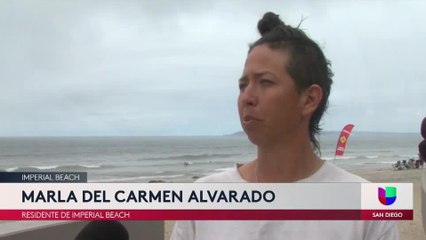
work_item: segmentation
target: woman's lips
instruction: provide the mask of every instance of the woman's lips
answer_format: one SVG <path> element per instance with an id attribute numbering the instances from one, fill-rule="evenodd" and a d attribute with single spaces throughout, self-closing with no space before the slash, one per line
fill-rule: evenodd
<path id="1" fill-rule="evenodd" d="M 243 123 L 247 123 L 248 125 L 248 123 L 257 122 L 261 121 L 261 119 L 257 117 L 255 117 L 251 115 L 245 115 L 247 116 L 243 116 Z"/>

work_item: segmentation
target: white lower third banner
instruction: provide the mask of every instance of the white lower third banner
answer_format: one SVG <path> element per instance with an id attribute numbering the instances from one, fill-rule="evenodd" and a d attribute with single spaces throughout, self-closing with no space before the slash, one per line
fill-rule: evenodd
<path id="1" fill-rule="evenodd" d="M 413 183 L 280 183 L 276 184 L 262 183 L 257 184 L 237 183 L 69 183 L 65 184 L 55 183 L 48 184 L 28 183 L 1 183 L 0 188 L 0 220 L 413 220 Z"/>

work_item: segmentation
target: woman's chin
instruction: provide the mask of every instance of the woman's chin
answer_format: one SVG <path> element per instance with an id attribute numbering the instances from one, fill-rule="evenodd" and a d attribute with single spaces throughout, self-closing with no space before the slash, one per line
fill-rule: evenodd
<path id="1" fill-rule="evenodd" d="M 259 133 L 261 132 L 245 131 L 247 136 L 251 143 L 258 146 L 258 145 L 262 145 L 263 142 L 265 142 L 265 134 Z"/>

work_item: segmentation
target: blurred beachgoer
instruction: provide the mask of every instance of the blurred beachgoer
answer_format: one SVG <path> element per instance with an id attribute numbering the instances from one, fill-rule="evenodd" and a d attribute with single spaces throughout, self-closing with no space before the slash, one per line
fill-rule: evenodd
<path id="1" fill-rule="evenodd" d="M 418 146 L 419 154 L 419 159 L 423 162 L 421 163 L 426 163 L 426 117 L 422 120 L 420 132 L 423 138 L 423 141 L 420 142 Z"/>
<path id="2" fill-rule="evenodd" d="M 200 179 L 196 182 L 236 182 L 259 183 L 322 182 L 366 182 L 366 180 L 345 171 L 319 158 L 319 142 L 316 135 L 320 132 L 319 122 L 327 107 L 333 75 L 329 63 L 319 46 L 300 29 L 286 25 L 275 13 L 266 13 L 257 26 L 262 37 L 250 46 L 242 74 L 239 80 L 239 88 L 238 107 L 241 124 L 250 141 L 257 146 L 257 158 L 245 164 L 238 164 L 230 170 Z M 238 239 L 340 239 L 366 239 L 370 240 L 379 239 L 393 240 L 398 238 L 396 224 L 388 221 L 178 221 L 175 226 L 171 240 Z"/>
<path id="3" fill-rule="evenodd" d="M 420 129 L 421 137 L 422 135 L 423 139 L 419 144 L 418 146 L 419 154 L 419 159 L 421 162 L 422 167 L 423 167 L 423 163 L 426 162 L 426 117 L 424 117 L 421 124 Z M 422 208 L 422 216 L 423 228 L 426 234 L 426 206 L 424 205 L 426 197 L 426 173 L 425 171 L 422 177 L 422 188 L 421 186 L 422 192 L 422 199 L 423 203 Z"/>
<path id="4" fill-rule="evenodd" d="M 420 158 L 415 161 L 415 167 L 417 168 L 421 168 L 419 167 L 423 168 L 424 163 L 424 159 L 423 161 L 422 157 L 420 153 L 418 155 L 419 157 Z"/>
<path id="5" fill-rule="evenodd" d="M 410 158 L 408 164 L 408 165 L 410 169 L 414 169 L 415 167 L 415 159 L 414 158 Z"/>
<path id="6" fill-rule="evenodd" d="M 399 160 L 394 164 L 392 165 L 394 170 L 402 170 L 402 165 L 400 160 Z"/>

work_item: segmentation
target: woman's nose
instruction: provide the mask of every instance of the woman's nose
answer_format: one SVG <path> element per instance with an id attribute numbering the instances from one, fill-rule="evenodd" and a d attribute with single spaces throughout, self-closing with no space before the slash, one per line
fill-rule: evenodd
<path id="1" fill-rule="evenodd" d="M 250 84 L 240 92 L 240 100 L 243 105 L 256 106 L 258 103 L 258 96 L 257 96 L 255 87 L 251 84 Z"/>

